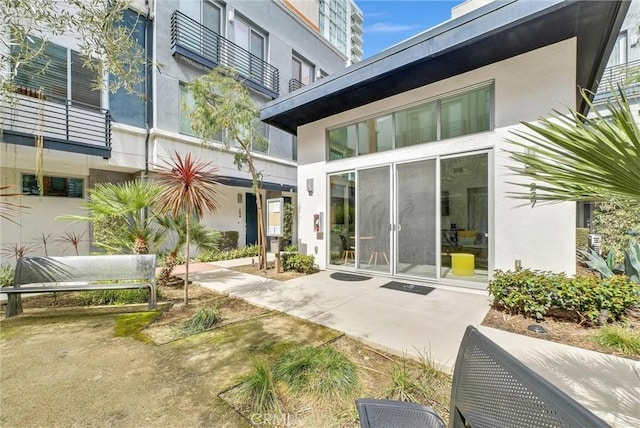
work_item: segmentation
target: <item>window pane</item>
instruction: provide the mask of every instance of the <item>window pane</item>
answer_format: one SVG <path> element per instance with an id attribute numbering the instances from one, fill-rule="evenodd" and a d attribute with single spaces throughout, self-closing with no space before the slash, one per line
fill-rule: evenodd
<path id="1" fill-rule="evenodd" d="M 220 8 L 205 0 L 203 6 L 203 25 L 208 28 L 212 30 L 218 34 L 221 34 L 221 28 L 220 24 L 221 18 L 221 13 Z"/>
<path id="2" fill-rule="evenodd" d="M 358 154 L 360 155 L 384 151 L 392 149 L 392 115 L 367 120 L 358 124 L 359 150 Z"/>
<path id="3" fill-rule="evenodd" d="M 145 101 L 138 95 L 146 93 L 145 82 L 143 81 L 134 87 L 137 93 L 128 93 L 125 89 L 121 88 L 114 93 L 109 93 L 109 107 L 112 118 L 115 122 L 145 128 Z M 144 19 L 135 12 L 131 10 L 126 10 L 123 14 L 123 19 L 117 25 L 123 26 L 130 30 L 131 37 L 135 38 L 137 47 L 143 50 L 145 49 L 145 38 Z M 144 68 L 137 71 L 142 75 L 144 72 Z"/>
<path id="4" fill-rule="evenodd" d="M 356 125 L 351 125 L 349 126 L 340 128 L 329 131 L 329 159 L 332 160 L 341 159 L 355 156 L 356 138 Z"/>
<path id="5" fill-rule="evenodd" d="M 436 113 L 437 103 L 433 102 L 396 113 L 396 147 L 403 147 L 426 142 L 435 141 L 437 137 L 437 122 Z"/>
<path id="6" fill-rule="evenodd" d="M 194 135 L 189 114 L 190 110 L 194 107 L 195 101 L 192 93 L 188 89 L 185 85 L 180 85 L 180 133 L 190 135 Z"/>
<path id="7" fill-rule="evenodd" d="M 71 78 L 72 88 L 71 99 L 75 102 L 92 106 L 101 107 L 101 92 L 93 88 L 97 79 L 97 74 L 90 69 L 84 66 L 85 57 L 76 52 L 71 51 Z M 95 65 L 97 61 L 93 60 L 91 62 Z"/>
<path id="8" fill-rule="evenodd" d="M 43 176 L 43 196 L 53 196 L 68 197 L 83 198 L 83 179 L 77 178 Z M 37 181 L 35 175 L 29 174 L 22 174 L 22 192 L 26 194 L 39 195 L 39 190 L 37 186 Z"/>
<path id="9" fill-rule="evenodd" d="M 442 100 L 441 104 L 442 136 L 443 139 L 489 130 L 490 128 L 490 87 L 486 87 L 467 93 L 448 98 Z"/>
<path id="10" fill-rule="evenodd" d="M 345 265 L 355 267 L 355 172 L 349 172 L 347 173 L 330 176 L 329 181 L 330 193 L 329 222 L 330 258 L 329 263 L 333 265 Z"/>
<path id="11" fill-rule="evenodd" d="M 453 278 L 460 280 L 487 282 L 489 232 L 488 205 L 488 154 L 481 154 L 444 159 L 441 162 L 441 187 L 442 247 L 441 276 L 445 278 Z"/>
<path id="12" fill-rule="evenodd" d="M 19 65 L 15 81 L 17 86 L 38 90 L 42 89 L 45 94 L 66 99 L 68 98 L 67 83 L 67 49 L 52 43 L 46 42 L 43 50 L 41 54 L 36 55 L 34 59 L 26 63 Z M 41 48 L 43 41 L 32 36 L 31 41 L 27 42 L 25 55 L 33 55 Z M 14 45 L 12 48 L 12 57 L 15 58 L 20 55 L 19 46 Z"/>
<path id="13" fill-rule="evenodd" d="M 180 113 L 180 133 L 193 136 L 196 136 L 192 126 L 192 122 L 189 114 L 195 105 L 195 99 L 192 93 L 185 84 L 180 84 L 180 101 L 179 105 Z M 212 139 L 215 141 L 222 142 L 222 132 L 217 132 Z"/>

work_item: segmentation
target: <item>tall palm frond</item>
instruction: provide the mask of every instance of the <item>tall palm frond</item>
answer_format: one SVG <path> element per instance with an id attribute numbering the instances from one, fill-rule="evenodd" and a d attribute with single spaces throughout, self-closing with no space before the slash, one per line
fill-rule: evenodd
<path id="1" fill-rule="evenodd" d="M 12 218 L 19 209 L 20 208 L 30 208 L 10 201 L 4 198 L 9 198 L 23 195 L 22 193 L 14 192 L 5 192 L 6 190 L 11 188 L 11 185 L 2 185 L 0 188 L 0 217 L 11 222 L 20 225 L 14 220 Z"/>
<path id="2" fill-rule="evenodd" d="M 118 252 L 128 250 L 138 254 L 147 253 L 161 242 L 165 233 L 160 229 L 156 228 L 154 223 L 155 213 L 153 205 L 161 189 L 156 183 L 148 180 L 135 180 L 122 183 L 99 183 L 90 192 L 90 199 L 83 205 L 88 211 L 88 216 L 67 215 L 59 218 L 81 221 L 88 221 L 92 223 L 94 230 L 94 240 L 97 245 L 110 252 Z"/>
<path id="3" fill-rule="evenodd" d="M 156 220 L 160 226 L 173 233 L 174 238 L 173 245 L 163 264 L 159 280 L 159 285 L 167 285 L 173 270 L 177 262 L 178 255 L 180 251 L 186 243 L 186 219 L 184 215 L 180 215 L 176 217 L 169 215 L 164 216 L 159 216 Z M 219 247 L 220 235 L 219 231 L 207 227 L 201 224 L 198 218 L 192 218 L 190 226 L 190 235 L 191 245 L 196 245 L 199 250 L 217 250 Z"/>
<path id="4" fill-rule="evenodd" d="M 605 105 L 609 115 L 605 116 L 594 107 L 586 92 L 582 90 L 582 95 L 589 105 L 593 115 L 589 117 L 574 110 L 565 115 L 557 111 L 549 118 L 540 118 L 540 124 L 524 123 L 528 131 L 512 131 L 519 139 L 506 141 L 525 148 L 525 152 L 509 151 L 511 157 L 522 165 L 510 169 L 518 175 L 532 179 L 533 183 L 513 183 L 527 188 L 527 191 L 511 193 L 513 197 L 545 201 L 569 200 L 576 201 L 607 201 L 613 197 L 629 201 L 640 202 L 640 133 L 624 91 L 619 88 L 615 96 Z"/>
<path id="5" fill-rule="evenodd" d="M 165 166 L 160 166 L 158 170 L 159 178 L 159 184 L 162 190 L 157 197 L 159 211 L 164 214 L 170 214 L 176 217 L 181 214 L 185 215 L 186 231 L 186 255 L 184 289 L 184 305 L 188 304 L 189 260 L 190 256 L 189 246 L 191 242 L 190 227 L 192 217 L 200 218 L 206 213 L 217 210 L 220 206 L 217 200 L 219 185 L 216 179 L 217 168 L 211 166 L 211 162 L 202 162 L 187 153 L 183 159 L 177 151 L 174 158 L 167 162 Z"/>

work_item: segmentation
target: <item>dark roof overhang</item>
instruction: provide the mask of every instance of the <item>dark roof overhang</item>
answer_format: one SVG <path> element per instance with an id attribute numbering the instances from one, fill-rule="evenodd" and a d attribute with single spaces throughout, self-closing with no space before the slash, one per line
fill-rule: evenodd
<path id="1" fill-rule="evenodd" d="M 498 0 L 467 14 L 448 21 L 384 51 L 364 61 L 266 104 L 261 111 L 261 120 L 295 135 L 299 126 L 500 61 L 573 37 L 577 39 L 576 100 L 578 111 L 587 113 L 588 105 L 580 96 L 578 88 L 585 88 L 593 92 L 597 90 L 597 81 L 602 74 L 631 1 L 591 0 L 586 1 L 566 0 Z"/>

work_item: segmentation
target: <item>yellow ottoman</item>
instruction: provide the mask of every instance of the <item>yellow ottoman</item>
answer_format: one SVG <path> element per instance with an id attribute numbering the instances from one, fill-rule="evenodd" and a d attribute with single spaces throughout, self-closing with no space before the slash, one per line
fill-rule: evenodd
<path id="1" fill-rule="evenodd" d="M 452 263 L 452 274 L 460 276 L 473 276 L 475 272 L 474 273 L 475 264 L 474 255 L 466 253 L 451 253 Z"/>

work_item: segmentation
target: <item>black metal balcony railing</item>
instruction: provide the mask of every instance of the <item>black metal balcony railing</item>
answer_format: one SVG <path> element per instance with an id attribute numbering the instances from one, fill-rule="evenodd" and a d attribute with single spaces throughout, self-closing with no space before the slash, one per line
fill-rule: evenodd
<path id="1" fill-rule="evenodd" d="M 108 110 L 62 98 L 49 95 L 39 98 L 36 91 L 20 90 L 14 97 L 6 97 L 0 108 L 0 126 L 2 130 L 2 138 L 4 142 L 22 145 L 34 146 L 35 136 L 42 135 L 45 148 L 70 152 L 101 156 L 106 158 L 110 157 L 111 147 L 111 117 Z"/>
<path id="2" fill-rule="evenodd" d="M 279 70 L 267 62 L 185 15 L 177 10 L 171 16 L 171 32 L 172 54 L 178 54 L 211 68 L 220 65 L 233 68 L 240 77 L 244 78 L 246 83 L 253 88 L 274 98 L 279 96 Z"/>
<path id="3" fill-rule="evenodd" d="M 298 80 L 294 78 L 293 78 L 289 80 L 289 82 L 288 86 L 289 92 L 292 92 L 305 86 L 305 84 Z"/>
<path id="4" fill-rule="evenodd" d="M 604 71 L 598 87 L 598 92 L 606 92 L 617 87 L 617 85 L 626 86 L 633 83 L 640 83 L 634 79 L 638 77 L 640 70 L 640 60 L 638 60 L 614 66 L 607 67 Z"/>

